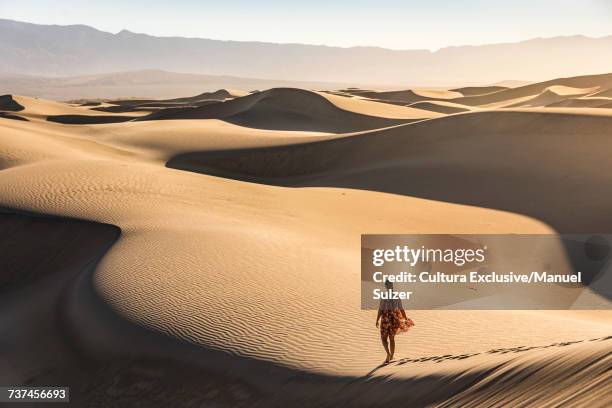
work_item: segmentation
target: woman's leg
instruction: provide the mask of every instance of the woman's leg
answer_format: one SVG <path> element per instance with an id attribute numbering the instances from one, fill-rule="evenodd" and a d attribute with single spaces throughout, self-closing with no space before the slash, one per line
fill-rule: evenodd
<path id="1" fill-rule="evenodd" d="M 388 362 L 390 359 L 389 346 L 388 348 L 387 339 L 388 335 L 381 332 L 381 340 L 384 348 L 387 354 L 387 357 L 385 361 Z"/>
<path id="2" fill-rule="evenodd" d="M 392 360 L 394 355 L 395 349 L 395 344 L 394 337 L 396 337 L 392 334 L 390 334 L 389 337 L 389 343 L 390 353 L 389 351 L 390 356 L 390 360 Z"/>

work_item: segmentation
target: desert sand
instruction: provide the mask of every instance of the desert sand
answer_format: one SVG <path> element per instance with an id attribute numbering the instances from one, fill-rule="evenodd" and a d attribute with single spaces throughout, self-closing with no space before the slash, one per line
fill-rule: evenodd
<path id="1" fill-rule="evenodd" d="M 187 394 L 206 401 L 230 390 L 229 403 L 327 406 L 401 403 L 405 406 L 609 406 L 612 402 L 612 311 L 407 311 L 417 325 L 407 334 L 398 336 L 396 359 L 386 366 L 373 311 L 360 311 L 360 235 L 367 233 L 551 233 L 611 231 L 612 184 L 612 74 L 553 80 L 514 88 L 498 87 L 387 91 L 348 89 L 332 91 L 279 88 L 252 93 L 226 90 L 173 100 L 128 100 L 70 104 L 13 95 L 0 96 L 0 249 L 11 255 L 0 279 L 3 284 L 2 347 L 0 383 L 36 383 L 80 378 L 90 392 L 98 377 L 123 375 L 111 365 L 93 374 L 84 367 L 92 361 L 119 361 L 126 358 L 169 362 L 185 376 L 200 369 L 226 379 L 221 394 L 196 394 L 202 383 L 186 381 Z M 154 364 L 137 378 L 146 383 L 161 367 Z M 27 320 L 40 323 L 24 327 Z"/>

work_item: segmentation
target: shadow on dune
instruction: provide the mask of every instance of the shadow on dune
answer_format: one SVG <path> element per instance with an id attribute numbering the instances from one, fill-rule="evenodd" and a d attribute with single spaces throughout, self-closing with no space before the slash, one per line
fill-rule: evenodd
<path id="1" fill-rule="evenodd" d="M 225 89 L 220 89 L 213 92 L 206 92 L 193 96 L 168 99 L 121 99 L 108 101 L 109 104 L 124 107 L 136 107 L 146 105 L 173 104 L 177 105 L 182 104 L 194 104 L 199 101 L 206 100 L 212 100 L 221 101 L 225 99 L 234 97 L 234 95 Z"/>
<path id="2" fill-rule="evenodd" d="M 535 83 L 514 88 L 505 89 L 482 95 L 469 95 L 451 100 L 452 102 L 473 106 L 483 105 L 505 101 L 532 95 L 537 95 L 544 92 L 550 87 L 559 85 L 563 86 L 579 88 L 600 87 L 603 89 L 608 89 L 612 87 L 612 74 L 608 73 L 607 74 L 589 75 L 564 78 L 559 78 L 548 81 Z"/>
<path id="3" fill-rule="evenodd" d="M 353 90 L 344 90 L 348 93 L 352 95 L 364 97 L 378 101 L 396 104 L 408 104 L 433 99 L 426 96 L 421 95 L 412 90 L 386 91 L 376 91 L 355 89 Z"/>
<path id="4" fill-rule="evenodd" d="M 608 217 L 612 204 L 612 192 L 606 187 L 612 184 L 612 162 L 608 157 L 612 144 L 612 117 L 530 112 L 503 111 L 462 114 L 330 140 L 276 147 L 208 152 L 194 152 L 178 155 L 167 162 L 168 167 L 258 183 L 297 187 L 338 187 L 377 191 L 502 210 L 526 215 L 543 221 L 562 233 L 612 233 L 612 218 Z"/>
<path id="5" fill-rule="evenodd" d="M 416 102 L 408 105 L 408 107 L 420 109 L 427 110 L 435 112 L 447 114 L 451 114 L 469 111 L 469 109 L 460 105 L 455 106 L 451 105 L 447 105 L 436 103 L 429 101 L 422 101 L 420 102 Z"/>
<path id="6" fill-rule="evenodd" d="M 547 107 L 557 107 L 580 108 L 612 108 L 612 98 L 608 97 L 588 97 L 586 98 L 571 98 L 565 99 L 561 101 L 549 104 Z"/>
<path id="7" fill-rule="evenodd" d="M 472 353 L 449 355 L 428 356 L 413 358 L 404 358 L 393 360 L 389 363 L 382 363 L 371 370 L 365 377 L 369 377 L 371 376 L 381 369 L 387 366 L 400 366 L 408 364 L 421 363 L 427 362 L 440 363 L 451 360 L 465 360 L 477 356 L 481 356 L 487 354 L 514 354 L 527 352 L 533 350 L 538 350 L 563 347 L 586 342 L 604 342 L 610 340 L 610 336 L 605 337 L 581 340 L 571 341 L 559 343 L 554 343 L 547 345 L 540 345 L 518 346 L 509 348 L 491 349 L 493 350 Z"/>
<path id="8" fill-rule="evenodd" d="M 183 100 L 186 105 L 181 105 L 182 99 L 165 101 L 170 107 L 159 102 L 143 101 L 128 101 L 112 107 L 94 108 L 110 112 L 124 112 L 138 110 L 153 110 L 149 115 L 139 117 L 117 116 L 69 115 L 48 116 L 47 120 L 65 124 L 89 124 L 112 123 L 131 121 L 175 120 L 194 119 L 217 119 L 234 124 L 258 129 L 342 133 L 376 129 L 401 124 L 411 123 L 418 119 L 397 119 L 366 115 L 342 109 L 335 105 L 324 97 L 311 91 L 289 88 L 276 88 L 224 101 L 206 100 L 192 101 L 194 97 Z"/>
<path id="9" fill-rule="evenodd" d="M 86 107 L 92 107 L 101 105 L 101 102 L 97 101 L 87 101 L 80 103 L 79 106 Z"/>
<path id="10" fill-rule="evenodd" d="M 83 368 L 88 362 L 82 359 L 66 331 L 65 320 L 67 288 L 85 271 L 92 268 L 120 236 L 120 230 L 115 226 L 73 219 L 37 215 L 9 209 L 0 208 L 0 330 L 3 334 L 0 338 L 1 357 L 0 362 L 0 378 L 3 383 L 18 385 L 33 381 L 37 376 L 53 373 L 48 384 L 66 385 L 59 376 L 57 367 Z"/>
<path id="11" fill-rule="evenodd" d="M 385 377 L 369 379 L 312 374 L 273 363 L 198 346 L 136 324 L 118 313 L 98 294 L 94 282 L 96 265 L 121 234 L 118 227 L 93 222 L 0 209 L 0 250 L 3 256 L 0 274 L 0 329 L 9 335 L 0 338 L 4 352 L 0 372 L 0 378 L 10 384 L 37 386 L 70 386 L 70 400 L 78 406 L 129 406 L 140 405 L 155 407 L 205 405 L 242 407 L 259 406 L 289 406 L 312 407 L 348 405 L 355 406 L 370 406 L 375 403 L 390 403 L 398 399 L 419 406 L 441 402 L 466 389 L 476 380 L 485 376 L 484 370 L 459 371 L 453 375 L 454 381 L 447 382 L 448 375 L 434 374 L 405 381 L 388 381 Z M 416 389 L 428 392 L 415 393 Z"/>
<path id="12" fill-rule="evenodd" d="M 325 98 L 317 93 L 305 90 L 289 88 L 276 88 L 217 103 L 208 104 L 196 107 L 174 108 L 162 109 L 147 116 L 135 119 L 137 121 L 179 119 L 219 119 L 237 125 L 261 129 L 278 130 L 313 131 L 340 133 L 374 129 L 413 122 L 413 119 L 393 119 L 361 114 L 341 109 Z"/>
<path id="13" fill-rule="evenodd" d="M 209 405 L 239 407 L 243 406 L 316 407 L 393 405 L 400 402 L 412 406 L 438 405 L 458 398 L 478 398 L 482 401 L 512 401 L 516 396 L 513 370 L 504 369 L 512 360 L 463 367 L 414 375 L 406 370 L 402 377 L 394 378 L 387 373 L 374 377 L 343 377 L 311 374 L 272 363 L 197 346 L 138 325 L 115 312 L 97 293 L 94 283 L 95 268 L 100 259 L 119 237 L 120 229 L 111 225 L 71 219 L 38 215 L 6 209 L 0 213 L 0 249 L 3 255 L 1 311 L 2 332 L 11 334 L 0 338 L 9 365 L 0 365 L 0 374 L 9 384 L 34 386 L 70 385 L 72 403 L 78 406 L 128 406 L 141 405 L 152 407 Z M 537 382 L 540 395 L 547 395 L 555 383 L 549 379 L 569 372 L 581 381 L 578 386 L 604 380 L 608 352 L 602 338 L 595 347 L 574 350 L 563 354 L 568 360 L 560 367 L 558 354 L 541 358 L 535 355 L 521 368 L 529 370 L 524 377 Z M 505 392 L 489 396 L 471 389 L 477 383 L 486 391 L 495 382 L 510 384 Z M 391 365 L 400 366 L 407 363 L 435 363 L 445 360 L 448 356 L 419 359 L 403 359 Z M 572 399 L 582 401 L 591 396 L 571 391 Z M 600 399 L 606 390 L 598 389 L 596 397 Z M 503 354 L 507 350 L 493 350 Z"/>
<path id="14" fill-rule="evenodd" d="M 492 85 L 494 86 L 470 86 L 452 89 L 450 91 L 458 92 L 465 96 L 476 96 L 488 94 L 505 90 L 510 89 L 510 88 L 503 86 L 498 86 Z"/>
<path id="15" fill-rule="evenodd" d="M 46 117 L 48 121 L 57 123 L 66 124 L 76 125 L 99 124 L 104 124 L 126 122 L 134 119 L 134 117 L 126 116 L 112 116 L 90 115 L 54 115 Z"/>
<path id="16" fill-rule="evenodd" d="M 186 406 L 194 401 L 224 406 L 243 406 L 259 397 L 257 391 L 238 380 L 219 374 L 215 375 L 194 364 L 176 361 L 156 355 L 145 357 L 146 352 L 128 354 L 127 349 L 134 349 L 134 342 L 155 343 L 156 334 L 139 329 L 115 314 L 96 294 L 92 284 L 96 264 L 121 235 L 120 228 L 111 225 L 81 220 L 28 213 L 0 207 L 0 331 L 4 334 L 1 339 L 0 381 L 15 385 L 44 386 L 70 386 L 70 403 L 79 406 L 130 406 L 141 405 L 153 407 Z M 123 336 L 113 337 L 112 330 L 118 330 Z M 144 334 L 143 338 L 133 337 L 134 331 Z M 94 335 L 98 344 L 85 339 Z"/>
<path id="17" fill-rule="evenodd" d="M 85 265 L 93 259 L 102 255 L 116 241 L 120 232 L 118 228 L 110 225 L 73 219 L 52 217 L 40 215 L 36 216 L 12 210 L 0 208 L 0 253 L 2 253 L 2 268 L 0 272 L 0 291 L 5 292 L 28 286 L 42 279 L 48 278 L 57 273 L 56 279 L 63 279 L 62 273 L 71 270 L 73 264 Z"/>
<path id="18" fill-rule="evenodd" d="M 0 95 L 0 111 L 8 111 L 15 112 L 20 111 L 25 109 L 24 107 L 14 100 L 14 99 L 11 94 L 7 94 L 5 95 Z"/>
<path id="19" fill-rule="evenodd" d="M 132 112 L 136 109 L 130 106 L 126 106 L 114 105 L 113 106 L 95 107 L 90 109 L 92 110 L 101 112 L 112 113 L 125 113 Z"/>
<path id="20" fill-rule="evenodd" d="M 189 104 L 178 102 L 167 102 L 163 101 L 155 102 L 150 102 L 139 104 L 133 106 L 129 105 L 117 105 L 91 108 L 92 110 L 113 113 L 122 113 L 142 111 L 155 111 L 172 108 L 188 108 L 190 109 L 211 104 L 218 103 L 218 100 L 201 100 Z"/>
<path id="21" fill-rule="evenodd" d="M 201 106 L 223 101 L 225 99 L 234 97 L 234 95 L 225 89 L 221 89 L 214 92 L 206 92 L 195 96 L 160 100 L 150 99 L 135 99 L 113 100 L 107 102 L 112 106 L 96 107 L 92 108 L 92 110 L 115 113 L 121 113 L 152 109 L 159 109 L 175 107 L 194 107 Z M 97 106 L 95 105 L 85 105 L 80 106 Z"/>
<path id="22" fill-rule="evenodd" d="M 4 112 L 0 112 L 0 118 L 10 119 L 14 120 L 25 121 L 30 121 L 26 118 L 18 115 L 11 114 Z"/>

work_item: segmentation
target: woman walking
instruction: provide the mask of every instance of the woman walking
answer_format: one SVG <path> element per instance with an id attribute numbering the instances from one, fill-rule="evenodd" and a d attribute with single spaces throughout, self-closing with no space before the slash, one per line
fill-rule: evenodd
<path id="1" fill-rule="evenodd" d="M 407 316 L 399 299 L 381 299 L 376 321 L 376 328 L 380 327 L 380 333 L 383 346 L 387 354 L 384 364 L 389 363 L 393 358 L 395 350 L 395 335 L 400 333 L 407 332 L 410 327 L 414 326 L 414 322 Z M 384 286 L 389 290 L 393 290 L 393 283 L 387 280 Z"/>

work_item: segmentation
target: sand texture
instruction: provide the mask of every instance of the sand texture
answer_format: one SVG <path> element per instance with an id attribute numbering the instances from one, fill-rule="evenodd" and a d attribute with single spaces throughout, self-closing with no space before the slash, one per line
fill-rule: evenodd
<path id="1" fill-rule="evenodd" d="M 3 308 L 0 318 L 4 349 L 16 352 L 0 357 L 0 384 L 42 381 L 61 364 L 75 366 L 83 359 L 156 358 L 230 376 L 241 384 L 227 402 L 244 393 L 270 403 L 329 406 L 403 403 L 407 406 L 609 406 L 611 392 L 612 312 L 603 311 L 408 311 L 417 326 L 409 333 L 398 337 L 395 361 L 386 366 L 373 311 L 360 311 L 360 235 L 367 233 L 557 233 L 612 232 L 612 159 L 612 74 L 554 80 L 512 88 L 498 86 L 432 90 L 383 91 L 348 89 L 333 92 L 278 87 L 254 93 L 228 90 L 169 100 L 125 100 L 70 104 L 12 95 L 0 96 L 0 249 L 11 256 L 0 272 Z M 19 316 L 46 322 L 30 333 L 19 325 Z M 49 339 L 45 354 L 32 354 L 41 336 Z"/>

